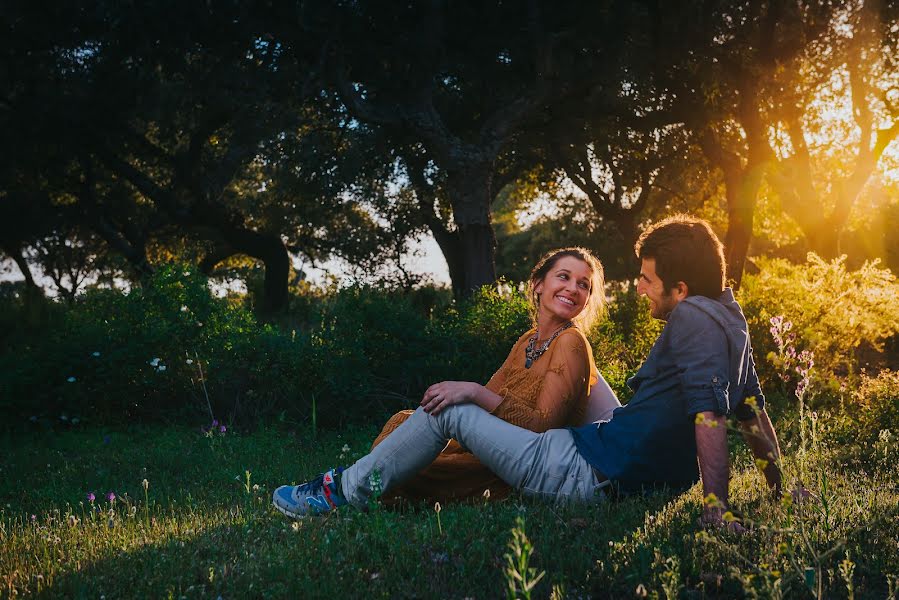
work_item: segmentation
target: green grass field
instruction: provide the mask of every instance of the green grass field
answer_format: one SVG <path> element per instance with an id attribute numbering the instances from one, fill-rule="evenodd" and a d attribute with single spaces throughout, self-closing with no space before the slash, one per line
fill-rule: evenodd
<path id="1" fill-rule="evenodd" d="M 208 437 L 196 430 L 172 426 L 118 431 L 87 430 L 8 434 L 0 440 L 0 597 L 40 596 L 85 598 L 376 597 L 492 598 L 499 597 L 683 597 L 814 597 L 895 598 L 899 563 L 899 469 L 893 460 L 874 461 L 866 472 L 843 466 L 822 442 L 802 455 L 786 440 L 787 470 L 792 478 L 800 473 L 815 496 L 800 505 L 766 499 L 763 482 L 741 445 L 734 453 L 733 503 L 753 525 L 746 535 L 699 530 L 695 524 L 701 508 L 700 490 L 619 500 L 596 507 L 555 507 L 514 496 L 505 502 L 435 508 L 424 506 L 398 513 L 375 506 L 367 513 L 353 509 L 292 524 L 269 506 L 274 485 L 304 478 L 338 462 L 348 463 L 365 452 L 376 430 L 359 429 L 338 434 L 267 430 Z M 543 573 L 530 592 L 522 588 Z"/>

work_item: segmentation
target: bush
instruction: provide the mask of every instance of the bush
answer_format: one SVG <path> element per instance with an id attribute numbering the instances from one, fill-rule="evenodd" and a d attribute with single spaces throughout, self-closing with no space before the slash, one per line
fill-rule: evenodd
<path id="1" fill-rule="evenodd" d="M 854 394 L 858 408 L 856 412 L 858 425 L 856 434 L 856 438 L 863 444 L 874 446 L 883 431 L 890 431 L 895 436 L 899 436 L 899 372 L 884 370 L 875 377 L 863 376 L 860 385 Z"/>
<path id="2" fill-rule="evenodd" d="M 651 318 L 648 299 L 637 295 L 635 286 L 630 286 L 614 288 L 609 297 L 609 308 L 607 316 L 594 330 L 589 337 L 597 367 L 623 403 L 630 398 L 632 392 L 626 383 L 628 378 L 633 375 L 643 362 L 664 326 L 664 322 Z"/>
<path id="3" fill-rule="evenodd" d="M 306 424 L 314 418 L 321 426 L 382 419 L 393 411 L 415 406 L 428 385 L 447 378 L 486 381 L 501 364 L 513 342 L 528 326 L 527 304 L 522 293 L 486 287 L 465 303 L 447 304 L 443 294 L 427 288 L 411 292 L 361 286 L 327 292 L 314 307 L 306 295 L 302 329 L 281 330 L 259 323 L 243 305 L 213 297 L 205 279 L 192 269 L 173 265 L 162 269 L 142 287 L 131 291 L 95 290 L 83 294 L 70 309 L 51 303 L 55 317 L 40 327 L 23 330 L 0 357 L 0 411 L 53 424 L 87 421 L 114 422 L 188 418 L 198 424 L 216 418 L 233 426 L 271 417 Z"/>
<path id="4" fill-rule="evenodd" d="M 776 350 L 769 331 L 771 317 L 782 316 L 793 323 L 793 331 L 798 334 L 797 350 L 807 349 L 814 353 L 813 389 L 818 392 L 829 389 L 833 398 L 841 377 L 855 378 L 863 366 L 876 366 L 885 342 L 899 332 L 899 286 L 889 270 L 879 268 L 878 261 L 868 262 L 856 271 L 848 271 L 845 266 L 845 256 L 829 262 L 809 253 L 807 264 L 795 266 L 781 259 L 756 259 L 761 271 L 756 275 L 745 275 L 739 297 L 748 321 L 755 351 L 756 362 L 767 383 L 772 382 L 776 369 L 768 355 Z"/>

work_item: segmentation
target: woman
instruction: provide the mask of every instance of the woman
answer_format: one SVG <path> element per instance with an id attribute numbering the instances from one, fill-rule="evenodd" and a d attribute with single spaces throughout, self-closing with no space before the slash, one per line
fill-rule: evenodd
<path id="1" fill-rule="evenodd" d="M 447 406 L 463 402 L 474 402 L 507 422 L 539 432 L 554 428 L 578 425 L 607 416 L 619 403 L 598 373 L 585 335 L 602 311 L 604 298 L 602 265 L 588 250 L 581 248 L 566 248 L 546 254 L 534 268 L 529 279 L 529 291 L 534 327 L 519 338 L 501 367 L 485 386 L 470 382 L 440 382 L 429 387 L 420 404 L 427 411 L 435 414 Z M 414 478 L 391 490 L 381 498 L 386 503 L 463 500 L 480 497 L 488 490 L 490 500 L 507 497 L 510 488 L 453 439 L 434 462 Z M 372 446 L 376 446 L 407 419 L 414 411 L 400 411 L 388 421 Z M 593 404 L 588 403 L 591 385 L 601 384 L 592 396 Z"/>

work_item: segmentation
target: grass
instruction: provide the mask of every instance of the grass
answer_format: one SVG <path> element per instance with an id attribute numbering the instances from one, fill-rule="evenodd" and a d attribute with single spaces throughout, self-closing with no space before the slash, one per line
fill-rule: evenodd
<path id="1" fill-rule="evenodd" d="M 698 488 L 677 496 L 662 494 L 621 500 L 594 507 L 555 507 L 514 496 L 505 502 L 442 507 L 439 524 L 432 506 L 398 513 L 376 508 L 367 514 L 353 509 L 292 524 L 268 506 L 272 487 L 316 473 L 343 453 L 347 463 L 365 452 L 376 430 L 363 428 L 344 433 L 322 432 L 316 441 L 309 431 L 298 434 L 273 430 L 208 437 L 195 430 L 175 427 L 140 427 L 125 431 L 81 430 L 10 434 L 0 439 L 0 597 L 271 597 L 304 596 L 490 598 L 507 595 L 513 538 L 532 547 L 527 566 L 535 597 L 774 597 L 811 597 L 820 591 L 824 597 L 884 598 L 895 594 L 899 563 L 899 468 L 894 460 L 872 460 L 867 471 L 842 469 L 822 443 L 787 468 L 801 474 L 816 496 L 800 506 L 768 500 L 745 451 L 736 452 L 732 496 L 735 505 L 757 524 L 743 536 L 695 528 L 702 504 Z M 105 499 L 109 490 L 117 494 L 114 504 Z"/>

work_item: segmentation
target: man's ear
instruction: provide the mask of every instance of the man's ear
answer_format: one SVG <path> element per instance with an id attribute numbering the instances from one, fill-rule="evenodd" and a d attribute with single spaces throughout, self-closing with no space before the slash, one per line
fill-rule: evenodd
<path id="1" fill-rule="evenodd" d="M 689 296 L 688 284 L 682 281 L 678 281 L 675 286 L 671 289 L 671 293 L 678 302 L 682 301 Z"/>

